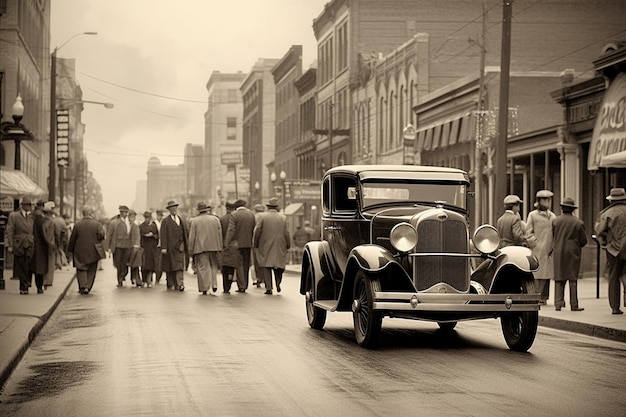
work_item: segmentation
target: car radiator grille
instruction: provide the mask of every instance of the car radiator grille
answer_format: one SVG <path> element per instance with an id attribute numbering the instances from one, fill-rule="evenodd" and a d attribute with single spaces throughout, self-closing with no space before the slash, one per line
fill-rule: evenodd
<path id="1" fill-rule="evenodd" d="M 463 257 L 428 256 L 414 258 L 415 284 L 418 291 L 425 290 L 438 283 L 444 282 L 460 291 L 467 291 L 469 287 L 469 263 L 467 258 Z M 416 247 L 416 252 L 433 253 L 467 253 L 468 243 L 467 227 L 462 221 L 452 220 L 441 221 L 435 220 L 425 220 L 418 224 L 418 243 Z"/>

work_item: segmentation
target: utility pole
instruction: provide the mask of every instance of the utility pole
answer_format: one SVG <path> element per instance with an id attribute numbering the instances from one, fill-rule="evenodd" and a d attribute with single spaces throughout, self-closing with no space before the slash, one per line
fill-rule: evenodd
<path id="1" fill-rule="evenodd" d="M 484 78 L 486 55 L 486 11 L 485 2 L 482 5 L 482 30 L 480 42 L 477 43 L 481 50 L 480 61 L 479 86 L 478 99 L 478 116 L 481 121 L 481 132 L 476 136 L 475 157 L 475 226 L 482 224 L 482 177 L 483 173 L 482 166 L 482 151 L 484 144 L 484 134 L 485 132 L 484 125 L 486 118 L 484 112 Z"/>
<path id="2" fill-rule="evenodd" d="M 511 42 L 512 0 L 503 0 L 503 18 L 502 35 L 501 58 L 499 110 L 498 119 L 498 139 L 496 143 L 495 180 L 494 207 L 501 206 L 503 200 L 507 193 L 507 157 L 508 123 L 509 91 L 510 56 Z M 512 171 L 513 176 L 513 166 Z"/>
<path id="3" fill-rule="evenodd" d="M 330 100 L 328 104 L 329 108 L 329 121 L 327 129 L 312 129 L 313 134 L 324 134 L 328 135 L 329 157 L 329 168 L 333 168 L 333 137 L 336 135 L 350 135 L 350 129 L 333 129 L 333 110 L 334 104 Z"/>

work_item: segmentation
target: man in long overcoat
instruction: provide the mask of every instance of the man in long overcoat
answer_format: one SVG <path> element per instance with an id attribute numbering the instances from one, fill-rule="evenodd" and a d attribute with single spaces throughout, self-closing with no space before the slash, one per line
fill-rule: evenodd
<path id="1" fill-rule="evenodd" d="M 245 292 L 248 286 L 249 280 L 249 272 L 251 264 L 251 254 L 253 233 L 256 221 L 254 213 L 246 207 L 247 202 L 244 200 L 237 200 L 234 204 L 236 208 L 231 215 L 224 243 L 228 248 L 232 241 L 236 241 L 238 249 L 241 255 L 242 261 L 242 265 L 237 268 L 237 282 L 238 288 L 237 292 Z"/>
<path id="2" fill-rule="evenodd" d="M 198 291 L 206 295 L 210 289 L 214 295 L 217 290 L 217 277 L 219 265 L 218 256 L 223 247 L 221 222 L 219 218 L 210 212 L 212 207 L 200 201 L 197 205 L 198 216 L 194 218 L 191 222 L 189 234 L 189 252 L 192 256 L 197 270 Z"/>
<path id="3" fill-rule="evenodd" d="M 21 202 L 19 209 L 9 214 L 7 225 L 5 231 L 5 240 L 7 247 L 7 252 L 13 254 L 14 258 L 14 276 L 19 279 L 20 294 L 27 294 L 32 281 L 32 273 L 30 269 L 30 259 L 33 255 L 34 251 L 33 220 L 31 213 L 32 206 L 32 202 L 30 198 L 24 197 Z"/>
<path id="4" fill-rule="evenodd" d="M 266 204 L 268 209 L 266 212 L 259 213 L 254 231 L 253 241 L 259 264 L 263 271 L 266 289 L 265 294 L 272 295 L 272 271 L 276 282 L 277 292 L 281 292 L 281 288 L 282 276 L 285 269 L 287 258 L 287 252 L 290 247 L 290 239 L 286 216 L 278 212 L 278 200 L 274 197 Z"/>
<path id="5" fill-rule="evenodd" d="M 189 259 L 188 244 L 188 234 L 187 227 L 184 221 L 178 214 L 178 203 L 172 200 L 168 202 L 166 207 L 171 214 L 164 218 L 161 225 L 160 235 L 162 259 L 162 270 L 166 273 L 168 289 L 172 288 L 180 291 L 184 291 L 184 272 L 187 268 Z"/>
<path id="6" fill-rule="evenodd" d="M 47 274 L 49 266 L 49 253 L 56 250 L 56 246 L 54 238 L 54 234 L 52 228 L 48 227 L 47 223 L 51 221 L 48 214 L 51 213 L 51 206 L 45 206 L 43 201 L 39 200 L 33 215 L 34 253 L 31 259 L 30 267 L 34 275 L 38 293 L 44 293 L 44 276 Z"/>
<path id="7" fill-rule="evenodd" d="M 140 245 L 143 250 L 143 256 L 141 269 L 142 283 L 148 287 L 152 287 L 152 275 L 157 269 L 160 262 L 161 253 L 158 246 L 159 236 L 158 228 L 156 224 L 153 220 L 151 211 L 145 211 L 143 215 L 145 220 L 139 225 L 140 239 Z"/>
<path id="8" fill-rule="evenodd" d="M 94 210 L 91 206 L 84 206 L 82 210 L 83 218 L 76 223 L 73 228 L 68 243 L 68 254 L 72 254 L 73 264 L 76 269 L 76 276 L 80 294 L 88 294 L 92 289 L 94 284 L 99 261 L 100 257 L 96 248 L 96 244 L 101 243 L 105 237 L 105 231 L 101 223 L 93 218 Z"/>
<path id="9" fill-rule="evenodd" d="M 565 306 L 564 297 L 565 282 L 569 282 L 570 302 L 571 311 L 581 311 L 585 309 L 578 306 L 577 283 L 580 268 L 582 247 L 586 245 L 588 240 L 586 234 L 583 221 L 573 216 L 573 212 L 577 207 L 573 199 L 566 198 L 561 202 L 562 214 L 552 221 L 553 246 L 554 268 L 555 292 L 555 307 L 557 311 Z"/>
<path id="10" fill-rule="evenodd" d="M 534 256 L 536 256 L 539 263 L 539 268 L 534 274 L 536 291 L 541 294 L 541 299 L 542 305 L 546 303 L 549 297 L 550 290 L 550 281 L 553 277 L 554 269 L 552 253 L 552 222 L 557 216 L 550 210 L 552 201 L 553 193 L 548 190 L 541 190 L 536 193 L 536 209 L 529 213 L 526 224 L 526 231 L 527 237 Z"/>
<path id="11" fill-rule="evenodd" d="M 620 253 L 622 243 L 626 237 L 626 192 L 624 188 L 612 188 L 610 194 L 605 198 L 610 202 L 609 206 L 600 212 L 599 217 L 595 225 L 595 231 L 602 245 L 606 250 L 608 279 L 608 297 L 610 306 L 612 310 L 612 314 L 624 314 L 620 307 L 620 291 L 621 283 L 624 287 L 625 296 L 624 299 L 626 305 L 626 277 L 623 272 L 626 265 L 626 259 L 622 259 Z"/>
<path id="12" fill-rule="evenodd" d="M 223 291 L 225 294 L 229 294 L 233 282 L 236 278 L 236 270 L 242 265 L 241 256 L 234 240 L 230 247 L 223 246 L 221 264 L 221 270 L 223 281 Z M 226 213 L 220 217 L 220 222 L 222 230 L 222 240 L 225 242 L 226 234 L 232 213 L 235 208 L 233 203 L 225 202 Z"/>

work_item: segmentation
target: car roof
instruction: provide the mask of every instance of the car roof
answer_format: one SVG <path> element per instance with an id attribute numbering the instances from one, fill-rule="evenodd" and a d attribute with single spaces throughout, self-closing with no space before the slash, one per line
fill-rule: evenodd
<path id="1" fill-rule="evenodd" d="M 332 168 L 327 171 L 326 175 L 339 173 L 351 175 L 358 175 L 361 179 L 378 177 L 387 178 L 392 178 L 401 173 L 400 178 L 431 179 L 432 180 L 437 179 L 446 180 L 469 181 L 468 175 L 465 171 L 455 168 L 428 166 L 404 165 L 343 165 Z"/>

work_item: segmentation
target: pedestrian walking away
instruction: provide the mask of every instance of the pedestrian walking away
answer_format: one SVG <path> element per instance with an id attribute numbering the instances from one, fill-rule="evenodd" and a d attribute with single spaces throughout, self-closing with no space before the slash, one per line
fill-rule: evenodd
<path id="1" fill-rule="evenodd" d="M 221 252 L 223 248 L 222 231 L 220 219 L 211 212 L 212 207 L 200 201 L 197 205 L 198 216 L 191 221 L 189 233 L 189 252 L 192 256 L 197 270 L 198 291 L 205 295 L 210 291 L 213 295 L 218 291 L 217 281 L 217 277 L 219 269 L 219 261 L 218 256 Z"/>
<path id="2" fill-rule="evenodd" d="M 263 213 L 259 214 L 257 223 L 255 227 L 253 239 L 259 263 L 264 272 L 265 286 L 266 289 L 265 294 L 271 295 L 273 290 L 272 281 L 272 273 L 274 276 L 277 292 L 281 292 L 282 275 L 285 269 L 288 253 L 290 246 L 290 239 L 286 216 L 278 212 L 279 205 L 277 198 L 271 198 L 267 204 L 267 211 Z"/>
<path id="3" fill-rule="evenodd" d="M 553 220 L 552 224 L 555 290 L 555 308 L 558 311 L 565 307 L 564 296 L 565 283 L 569 283 L 570 301 L 570 307 L 572 311 L 582 311 L 585 309 L 579 306 L 577 288 L 577 282 L 579 275 L 582 249 L 588 242 L 583 221 L 573 216 L 573 212 L 577 207 L 573 199 L 569 198 L 565 198 L 561 204 L 562 214 Z"/>
<path id="4" fill-rule="evenodd" d="M 609 304 L 613 314 L 624 314 L 620 307 L 620 287 L 624 285 L 624 303 L 626 306 L 626 277 L 624 269 L 626 265 L 626 248 L 623 244 L 626 234 L 626 191 L 622 188 L 612 188 L 609 195 L 605 198 L 610 202 L 609 206 L 600 212 L 594 228 L 599 241 L 601 245 L 606 251 L 608 279 L 608 294 Z"/>
<path id="5" fill-rule="evenodd" d="M 237 292 L 245 292 L 248 286 L 249 280 L 249 272 L 251 264 L 251 254 L 253 233 L 256 221 L 254 213 L 246 207 L 247 202 L 244 200 L 238 200 L 234 202 L 235 208 L 231 215 L 225 239 L 224 245 L 227 247 L 231 246 L 231 242 L 235 240 L 242 259 L 242 265 L 237 268 L 237 283 L 238 287 Z"/>
<path id="6" fill-rule="evenodd" d="M 68 244 L 68 253 L 73 261 L 73 265 L 76 269 L 76 276 L 78 285 L 78 289 L 81 294 L 89 294 L 92 290 L 95 280 L 99 262 L 101 256 L 96 246 L 101 245 L 105 237 L 105 230 L 101 223 L 94 219 L 94 209 L 90 206 L 84 206 L 82 210 L 82 219 L 77 222 L 74 226 L 71 233 Z"/>
<path id="7" fill-rule="evenodd" d="M 535 210 L 531 211 L 527 217 L 526 228 L 526 236 L 528 244 L 539 263 L 539 268 L 534 274 L 536 291 L 541 294 L 541 304 L 546 304 L 549 297 L 550 289 L 550 282 L 553 277 L 554 267 L 552 252 L 553 245 L 552 242 L 552 222 L 556 217 L 555 213 L 551 211 L 553 193 L 548 190 L 540 190 L 536 194 Z"/>
<path id="8" fill-rule="evenodd" d="M 509 195 L 505 197 L 504 202 L 505 211 L 501 217 L 497 220 L 496 226 L 501 238 L 500 243 L 500 247 L 504 247 L 513 245 L 522 246 L 529 246 L 524 227 L 519 214 L 522 201 L 517 195 Z"/>
<path id="9" fill-rule="evenodd" d="M 222 251 L 221 260 L 221 269 L 223 284 L 223 291 L 225 294 L 229 294 L 233 282 L 236 281 L 236 270 L 241 267 L 242 263 L 241 256 L 237 246 L 237 242 L 233 240 L 228 247 L 224 246 Z M 223 243 L 225 240 L 227 231 L 230 221 L 230 219 L 235 208 L 234 204 L 227 202 L 225 203 L 226 213 L 220 217 L 220 222 L 222 230 Z"/>
<path id="10" fill-rule="evenodd" d="M 130 233 L 131 247 L 128 262 L 128 268 L 130 269 L 131 279 L 131 283 L 140 288 L 143 287 L 142 279 L 140 275 L 140 270 L 143 259 L 143 250 L 141 247 L 141 240 L 139 227 L 136 221 L 137 214 L 136 211 L 131 209 L 129 212 L 128 218 L 130 226 Z"/>
<path id="11" fill-rule="evenodd" d="M 140 239 L 140 245 L 143 250 L 143 255 L 141 269 L 141 273 L 142 283 L 148 288 L 152 286 L 153 279 L 153 275 L 157 269 L 157 265 L 161 256 L 160 250 L 158 247 L 159 234 L 157 225 L 152 218 L 152 212 L 146 210 L 143 215 L 145 220 L 139 225 Z"/>
<path id="12" fill-rule="evenodd" d="M 19 281 L 20 294 L 27 295 L 32 282 L 32 273 L 30 267 L 30 260 L 34 253 L 33 218 L 31 214 L 32 204 L 31 198 L 23 197 L 19 209 L 9 214 L 5 231 L 5 243 L 7 246 L 7 252 L 13 254 L 14 260 L 13 274 Z"/>
<path id="13" fill-rule="evenodd" d="M 178 203 L 173 200 L 168 202 L 166 207 L 171 214 L 162 220 L 160 236 L 162 259 L 162 269 L 166 274 L 168 289 L 175 289 L 180 291 L 184 291 L 184 272 L 188 267 L 189 256 L 188 253 L 188 234 L 187 227 L 185 223 L 178 214 Z"/>

